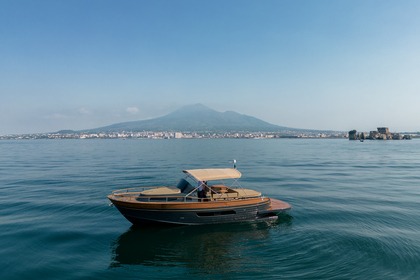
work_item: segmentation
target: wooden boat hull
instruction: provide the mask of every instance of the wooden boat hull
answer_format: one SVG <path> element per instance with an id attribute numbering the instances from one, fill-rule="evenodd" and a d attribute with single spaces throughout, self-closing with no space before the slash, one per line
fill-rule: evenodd
<path id="1" fill-rule="evenodd" d="M 124 201 L 110 194 L 109 199 L 125 218 L 134 224 L 157 223 L 193 225 L 213 224 L 252 221 L 274 217 L 279 213 L 287 210 L 291 208 L 289 204 L 281 201 L 268 198 L 255 198 L 238 200 L 224 201 L 183 202 L 154 202 Z"/>

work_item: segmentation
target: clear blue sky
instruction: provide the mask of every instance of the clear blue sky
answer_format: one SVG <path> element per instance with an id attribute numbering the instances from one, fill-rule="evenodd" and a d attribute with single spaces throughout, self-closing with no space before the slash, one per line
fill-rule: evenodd
<path id="1" fill-rule="evenodd" d="M 87 129 L 119 122 L 158 117 L 185 105 L 201 103 L 219 111 L 231 110 L 256 117 L 274 124 L 298 128 L 370 131 L 379 126 L 389 126 L 391 131 L 420 131 L 420 1 L 319 0 L 207 1 L 156 0 L 142 1 L 13 0 L 0 0 L 0 134 L 46 132 L 64 129 Z"/>

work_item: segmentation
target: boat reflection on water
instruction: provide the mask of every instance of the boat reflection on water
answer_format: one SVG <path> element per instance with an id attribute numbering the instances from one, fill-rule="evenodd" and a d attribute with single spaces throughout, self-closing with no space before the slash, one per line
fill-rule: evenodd
<path id="1" fill-rule="evenodd" d="M 208 273 L 215 271 L 222 273 L 237 270 L 239 263 L 243 261 L 244 252 L 260 242 L 264 242 L 269 236 L 272 229 L 280 227 L 289 228 L 292 223 L 292 216 L 282 213 L 276 221 L 268 222 L 196 226 L 175 226 L 131 227 L 112 244 L 112 259 L 110 268 L 128 265 L 165 266 L 183 266 L 192 269 L 196 269 Z"/>

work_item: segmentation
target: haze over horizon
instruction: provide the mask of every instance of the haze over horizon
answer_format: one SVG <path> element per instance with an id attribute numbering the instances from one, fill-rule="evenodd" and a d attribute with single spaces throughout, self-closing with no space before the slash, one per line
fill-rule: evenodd
<path id="1" fill-rule="evenodd" d="M 231 111 L 252 116 L 279 126 L 307 129 L 344 131 L 348 130 L 369 131 L 385 125 L 392 131 L 420 131 L 420 82 L 418 78 L 420 71 L 420 2 L 412 0 L 392 1 L 388 0 L 316 1 L 168 1 L 110 1 L 106 0 L 44 1 L 15 0 L 0 3 L 0 32 L 2 40 L 0 47 L 0 135 L 58 131 L 64 129 L 78 130 L 99 127 L 121 122 L 141 120 L 159 117 L 186 105 L 200 103 L 220 112 Z"/>

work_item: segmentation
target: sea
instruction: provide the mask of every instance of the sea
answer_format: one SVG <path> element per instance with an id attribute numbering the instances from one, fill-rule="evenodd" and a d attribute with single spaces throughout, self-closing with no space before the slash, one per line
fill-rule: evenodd
<path id="1" fill-rule="evenodd" d="M 398 141 L 349 141 L 345 139 L 169 139 L 163 140 L 117 139 L 75 140 L 0 140 L 0 279 L 293 279 L 420 279 L 420 140 Z M 257 190 L 268 196 L 288 202 L 293 208 L 274 222 L 247 223 L 206 226 L 133 226 L 107 201 L 107 195 L 116 189 L 141 186 L 175 185 L 183 176 L 182 169 L 230 167 L 235 158 L 242 175 L 240 182 L 243 187 Z"/>

